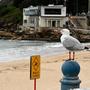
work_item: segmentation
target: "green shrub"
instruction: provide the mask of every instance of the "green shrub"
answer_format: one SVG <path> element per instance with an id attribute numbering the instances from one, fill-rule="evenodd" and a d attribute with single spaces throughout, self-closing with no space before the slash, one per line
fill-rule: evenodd
<path id="1" fill-rule="evenodd" d="M 7 22 L 11 22 L 14 23 L 12 22 L 17 23 L 22 22 L 22 11 L 18 8 L 16 8 L 16 7 L 12 5 L 7 5 L 9 6 L 3 5 L 5 6 L 0 6 L 0 19 L 1 19 Z"/>

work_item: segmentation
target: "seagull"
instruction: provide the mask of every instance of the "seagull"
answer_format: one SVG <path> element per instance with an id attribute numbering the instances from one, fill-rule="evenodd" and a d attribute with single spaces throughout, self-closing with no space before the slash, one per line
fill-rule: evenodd
<path id="1" fill-rule="evenodd" d="M 62 29 L 61 32 L 62 35 L 60 39 L 61 39 L 61 42 L 64 47 L 68 50 L 69 50 L 69 60 L 74 60 L 75 56 L 75 51 L 80 51 L 85 49 L 89 49 L 90 48 L 86 47 L 80 43 L 80 41 L 75 38 L 71 36 L 70 35 L 70 31 L 67 29 Z M 71 59 L 71 52 L 73 52 L 73 57 Z"/>

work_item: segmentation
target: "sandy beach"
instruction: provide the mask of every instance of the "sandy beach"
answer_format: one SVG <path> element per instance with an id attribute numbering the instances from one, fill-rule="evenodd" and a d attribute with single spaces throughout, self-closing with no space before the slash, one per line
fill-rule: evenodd
<path id="1" fill-rule="evenodd" d="M 30 70 L 29 66 L 30 68 L 29 57 L 27 60 L 23 60 L 7 62 L 1 62 L 0 65 L 0 90 L 33 90 L 33 80 L 30 80 Z M 64 55 L 60 54 L 46 57 L 42 57 L 41 55 L 41 70 L 40 79 L 37 80 L 37 90 L 60 90 L 60 85 L 61 87 L 60 80 L 62 77 L 63 76 L 61 70 L 61 66 L 64 62 L 64 60 L 68 58 L 68 53 L 67 53 L 63 54 Z M 81 88 L 90 88 L 90 51 L 85 51 L 81 52 L 76 52 L 76 58 L 75 60 L 80 64 L 81 68 L 81 70 L 79 76 L 81 81 L 82 81 L 80 85 Z"/>

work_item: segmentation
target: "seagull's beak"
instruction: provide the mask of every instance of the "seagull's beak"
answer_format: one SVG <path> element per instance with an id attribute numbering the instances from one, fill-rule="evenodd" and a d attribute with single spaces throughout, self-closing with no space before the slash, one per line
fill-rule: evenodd
<path id="1" fill-rule="evenodd" d="M 60 33 L 63 34 L 63 30 L 60 30 Z"/>

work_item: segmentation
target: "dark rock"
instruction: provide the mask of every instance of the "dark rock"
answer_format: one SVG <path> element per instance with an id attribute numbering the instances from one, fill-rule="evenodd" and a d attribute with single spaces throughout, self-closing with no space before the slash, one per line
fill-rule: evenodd
<path id="1" fill-rule="evenodd" d="M 74 29 L 69 31 L 73 32 L 72 33 L 72 37 L 73 36 L 82 42 L 90 42 L 90 30 L 80 29 Z"/>

